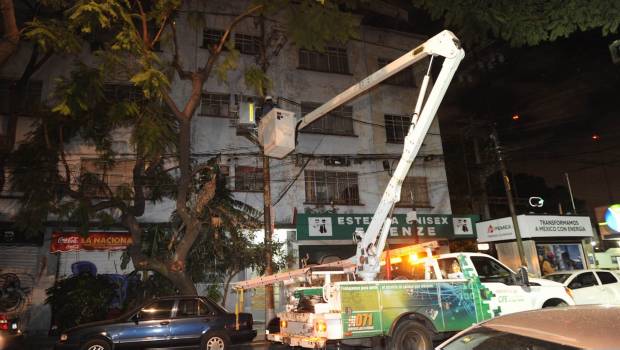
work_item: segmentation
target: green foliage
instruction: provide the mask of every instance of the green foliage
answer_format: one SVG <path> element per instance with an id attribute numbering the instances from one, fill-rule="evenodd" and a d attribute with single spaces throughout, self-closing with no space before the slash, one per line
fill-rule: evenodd
<path id="1" fill-rule="evenodd" d="M 113 286 L 108 279 L 102 276 L 93 277 L 89 274 L 71 277 L 58 281 L 46 291 L 47 295 L 46 301 L 51 307 L 54 318 L 60 331 L 85 323 L 95 321 L 102 320 L 106 318 L 109 303 L 115 295 L 115 291 Z"/>
<path id="2" fill-rule="evenodd" d="M 225 46 L 229 52 L 222 57 L 220 57 L 221 61 L 215 67 L 215 72 L 219 82 L 223 82 L 227 81 L 227 76 L 229 71 L 234 70 L 238 68 L 240 52 L 237 50 L 235 48 L 233 40 L 227 40 Z"/>
<path id="3" fill-rule="evenodd" d="M 41 48 L 43 52 L 52 52 L 68 54 L 76 54 L 80 52 L 81 48 L 81 44 L 77 37 L 70 32 L 70 30 L 63 21 L 55 19 L 43 20 L 35 18 L 32 22 L 28 22 L 25 33 L 26 40 L 27 39 L 34 42 Z"/>
<path id="4" fill-rule="evenodd" d="M 272 81 L 260 67 L 256 66 L 252 66 L 245 70 L 245 84 L 250 88 L 254 90 L 259 96 L 264 97 L 267 91 L 271 90 L 273 85 Z"/>
<path id="5" fill-rule="evenodd" d="M 462 38 L 470 44 L 484 46 L 496 39 L 502 39 L 514 46 L 535 45 L 547 41 L 553 41 L 559 38 L 565 38 L 577 31 L 583 31 L 600 28 L 603 35 L 617 32 L 620 24 L 620 3 L 616 1 L 598 0 L 524 0 L 520 1 L 506 0 L 481 1 L 475 0 L 458 1 L 448 0 L 413 0 L 414 4 L 427 10 L 434 19 L 443 19 L 447 28 L 451 28 Z"/>
<path id="6" fill-rule="evenodd" d="M 359 25 L 358 21 L 352 13 L 344 12 L 340 10 L 340 6 L 352 3 L 349 1 L 327 1 L 323 3 L 313 0 L 302 0 L 299 5 L 293 5 L 289 3 L 286 7 L 287 13 L 287 34 L 297 46 L 303 48 L 311 50 L 323 51 L 326 45 L 335 43 L 340 44 L 344 44 L 351 38 L 356 38 L 358 34 Z M 269 6 L 277 6 L 276 1 Z"/>

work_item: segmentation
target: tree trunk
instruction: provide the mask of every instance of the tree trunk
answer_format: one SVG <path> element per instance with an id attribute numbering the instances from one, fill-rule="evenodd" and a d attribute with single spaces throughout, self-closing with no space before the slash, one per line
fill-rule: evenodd
<path id="1" fill-rule="evenodd" d="M 0 42 L 0 68 L 17 49 L 20 40 L 20 36 L 16 21 L 15 14 L 14 5 L 12 0 L 0 0 L 0 10 L 2 17 L 4 35 Z"/>
<path id="2" fill-rule="evenodd" d="M 181 295 L 197 295 L 197 291 L 195 286 L 191 278 L 183 271 L 176 272 L 169 272 L 166 276 L 174 285 L 177 289 L 178 288 Z"/>

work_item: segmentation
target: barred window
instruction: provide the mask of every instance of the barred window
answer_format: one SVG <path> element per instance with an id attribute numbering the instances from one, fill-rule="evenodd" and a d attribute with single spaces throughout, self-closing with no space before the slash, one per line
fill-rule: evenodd
<path id="1" fill-rule="evenodd" d="M 401 190 L 400 202 L 396 205 L 400 207 L 430 207 L 430 202 L 428 189 L 427 178 L 423 177 L 409 176 L 404 181 Z"/>
<path id="2" fill-rule="evenodd" d="M 341 172 L 319 171 L 305 170 L 305 180 L 306 202 L 314 204 L 329 204 L 356 205 L 360 203 L 359 198 L 358 174 L 353 172 Z"/>
<path id="3" fill-rule="evenodd" d="M 320 52 L 301 49 L 299 51 L 299 68 L 325 72 L 336 73 L 349 74 L 349 68 L 348 63 L 347 50 L 343 48 L 327 47 L 324 52 Z"/>
<path id="4" fill-rule="evenodd" d="M 413 68 L 406 68 L 383 82 L 386 84 L 407 87 L 415 87 L 417 86 L 415 78 L 415 74 Z M 393 61 L 388 59 L 383 58 L 378 58 L 378 67 L 382 68 Z"/>
<path id="5" fill-rule="evenodd" d="M 411 116 L 385 115 L 385 121 L 386 139 L 388 143 L 403 143 L 404 139 L 408 132 L 410 126 L 411 120 Z"/>
<path id="6" fill-rule="evenodd" d="M 235 191 L 254 192 L 263 192 L 263 172 L 262 168 L 251 167 L 247 166 L 235 166 Z"/>
<path id="7" fill-rule="evenodd" d="M 211 46 L 218 45 L 220 41 L 224 34 L 224 30 L 212 29 L 205 29 L 203 32 L 203 48 L 207 48 Z"/>
<path id="8" fill-rule="evenodd" d="M 325 116 L 315 121 L 302 130 L 302 132 L 341 135 L 349 136 L 354 135 L 353 124 L 353 108 L 350 106 L 342 106 L 333 110 Z M 310 102 L 302 102 L 301 107 L 301 113 L 303 117 L 321 105 L 322 104 Z"/>
<path id="9" fill-rule="evenodd" d="M 125 160 L 116 160 L 112 165 L 97 159 L 81 159 L 81 165 L 82 185 L 85 192 L 94 197 L 108 197 L 111 195 L 107 192 L 105 184 L 114 194 L 121 186 L 133 186 L 133 169 L 135 165 L 135 160 L 131 159 Z"/>
<path id="10" fill-rule="evenodd" d="M 222 117 L 229 117 L 230 94 L 211 93 L 207 93 L 202 95 L 201 100 L 201 106 L 199 115 L 205 116 Z"/>
<path id="11" fill-rule="evenodd" d="M 243 54 L 254 55 L 258 55 L 260 46 L 260 37 L 256 36 L 241 34 L 235 34 L 235 48 Z"/>

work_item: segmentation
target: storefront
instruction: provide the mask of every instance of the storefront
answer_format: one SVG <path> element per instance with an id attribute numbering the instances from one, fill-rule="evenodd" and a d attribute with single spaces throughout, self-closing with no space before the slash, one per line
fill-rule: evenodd
<path id="1" fill-rule="evenodd" d="M 85 236 L 80 235 L 77 231 L 69 232 L 53 232 L 50 247 L 50 253 L 54 254 L 58 257 L 57 278 L 64 278 L 73 274 L 72 265 L 79 261 L 92 263 L 96 268 L 98 274 L 124 274 L 133 271 L 133 266 L 130 260 L 124 270 L 121 266 L 123 252 L 132 242 L 131 235 L 125 231 L 116 232 L 106 231 L 91 231 Z"/>
<path id="2" fill-rule="evenodd" d="M 366 230 L 372 218 L 372 214 L 296 214 L 296 235 L 293 249 L 296 250 L 300 265 L 324 263 L 354 256 L 356 248 L 352 238 L 354 232 L 358 229 Z M 475 224 L 479 219 L 477 215 L 465 216 L 458 216 L 438 214 L 417 214 L 417 221 L 407 220 L 407 214 L 394 214 L 386 248 L 393 248 L 435 240 L 439 241 L 441 250 L 447 252 L 448 248 L 447 239 L 470 239 L 475 238 Z"/>
<path id="3" fill-rule="evenodd" d="M 592 253 L 589 249 L 593 233 L 592 225 L 589 217 L 583 216 L 520 215 L 517 219 L 529 272 L 538 276 L 557 271 L 584 269 L 590 267 L 594 261 Z M 496 252 L 500 260 L 515 270 L 520 267 L 520 261 L 513 222 L 511 216 L 499 219 L 480 222 L 476 224 L 479 243 L 493 243 Z"/>

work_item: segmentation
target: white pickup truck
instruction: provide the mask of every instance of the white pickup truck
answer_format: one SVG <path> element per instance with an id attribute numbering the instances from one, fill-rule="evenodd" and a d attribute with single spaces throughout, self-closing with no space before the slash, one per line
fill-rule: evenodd
<path id="1" fill-rule="evenodd" d="M 291 295 L 286 312 L 279 313 L 279 329 L 270 328 L 267 340 L 309 348 L 322 348 L 330 341 L 344 341 L 356 339 L 381 337 L 387 340 L 390 349 L 431 349 L 433 340 L 444 338 L 452 333 L 466 328 L 475 323 L 501 315 L 521 311 L 564 305 L 575 305 L 569 291 L 562 284 L 540 279 L 529 279 L 524 268 L 516 273 L 491 256 L 478 253 L 451 253 L 423 259 L 408 261 L 399 265 L 399 275 L 393 280 L 332 282 L 327 278 L 323 287 L 298 288 Z M 327 271 L 320 271 L 324 276 Z"/>

